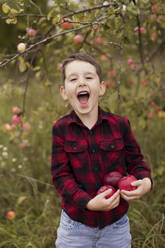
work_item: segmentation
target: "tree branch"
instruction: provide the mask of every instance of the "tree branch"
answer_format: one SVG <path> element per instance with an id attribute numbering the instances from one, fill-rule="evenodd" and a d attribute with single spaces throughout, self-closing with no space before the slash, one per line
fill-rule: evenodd
<path id="1" fill-rule="evenodd" d="M 9 59 L 3 60 L 5 61 L 0 61 L 0 68 L 4 67 L 5 66 L 20 56 L 23 56 L 21 55 L 26 54 L 30 52 L 36 47 L 40 45 L 42 45 L 51 40 L 60 36 L 68 33 L 77 31 L 94 25 L 99 23 L 95 22 L 97 23 L 90 23 L 86 25 L 80 26 L 80 27 L 65 31 L 57 33 L 54 34 L 41 40 L 40 41 L 35 43 L 35 44 L 30 45 L 25 51 L 21 53 L 17 53 L 16 55 Z"/>
<path id="2" fill-rule="evenodd" d="M 63 18 L 65 18 L 75 15 L 87 12 L 90 12 L 94 10 L 105 8 L 107 8 L 112 7 L 117 8 L 120 6 L 116 3 L 111 3 L 104 5 L 100 5 L 90 8 L 82 9 L 84 10 L 75 11 L 71 13 L 64 15 Z"/>
<path id="3" fill-rule="evenodd" d="M 40 14 L 41 16 L 42 14 L 42 12 L 40 7 L 35 3 L 31 0 L 28 1 L 33 5 L 33 6 L 37 8 Z"/>

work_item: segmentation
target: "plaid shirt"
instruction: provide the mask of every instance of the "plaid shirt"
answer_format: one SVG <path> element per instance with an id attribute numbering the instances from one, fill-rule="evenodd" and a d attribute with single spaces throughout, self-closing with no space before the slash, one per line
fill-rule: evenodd
<path id="1" fill-rule="evenodd" d="M 81 121 L 74 111 L 70 114 L 62 118 L 56 122 L 53 127 L 52 147 L 51 170 L 53 184 L 62 198 L 62 207 L 72 219 L 92 227 L 97 227 L 102 228 L 107 225 L 111 224 L 121 218 L 128 211 L 128 202 L 121 198 L 119 206 L 109 211 L 91 211 L 86 208 L 88 201 L 94 197 L 99 189 L 103 184 L 103 178 L 105 174 L 111 171 L 117 170 L 124 176 L 128 173 L 134 175 L 137 179 L 141 179 L 145 177 L 150 177 L 150 169 L 147 164 L 143 161 L 143 156 L 131 130 L 129 122 L 125 117 L 121 117 L 104 111 L 99 107 L 99 113 L 97 122 L 92 129 L 89 130 Z"/>

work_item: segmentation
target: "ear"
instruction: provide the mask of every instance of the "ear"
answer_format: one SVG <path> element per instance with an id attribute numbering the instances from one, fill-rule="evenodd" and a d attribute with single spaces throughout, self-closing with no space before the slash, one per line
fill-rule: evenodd
<path id="1" fill-rule="evenodd" d="M 99 96 L 103 96 L 106 90 L 106 84 L 103 80 L 100 84 Z"/>
<path id="2" fill-rule="evenodd" d="M 68 99 L 65 88 L 66 87 L 62 86 L 60 88 L 60 93 L 63 99 L 66 100 Z"/>

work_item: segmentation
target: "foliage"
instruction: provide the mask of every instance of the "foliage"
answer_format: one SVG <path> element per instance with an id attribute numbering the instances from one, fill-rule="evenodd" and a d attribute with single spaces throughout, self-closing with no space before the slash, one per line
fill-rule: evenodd
<path id="1" fill-rule="evenodd" d="M 53 187 L 50 176 L 51 132 L 53 122 L 71 110 L 68 103 L 62 103 L 58 88 L 61 83 L 60 66 L 62 60 L 71 53 L 78 52 L 86 52 L 96 57 L 102 66 L 104 79 L 107 85 L 107 91 L 105 95 L 99 102 L 104 109 L 127 117 L 130 121 L 134 132 L 145 156 L 146 160 L 151 167 L 154 184 L 153 191 L 141 200 L 132 203 L 129 212 L 131 222 L 133 241 L 133 248 L 165 248 L 164 198 L 165 194 L 164 186 L 165 166 L 164 145 L 165 135 L 163 128 L 165 124 L 165 90 L 164 73 L 165 63 L 164 58 L 165 36 L 165 6 L 163 0 L 139 0 L 112 1 L 90 0 L 86 1 L 70 0 L 36 1 L 30 0 L 26 1 L 20 0 L 4 0 L 0 2 L 1 34 L 0 45 L 1 49 L 0 58 L 1 77 L 0 86 L 0 131 L 1 135 L 0 146 L 0 180 L 1 203 L 0 246 L 4 248 L 22 247 L 53 247 L 60 214 L 60 199 Z M 15 211 L 16 217 L 9 220 L 6 216 L 9 210 Z M 73 40 L 76 35 L 83 37 L 78 43 Z M 13 115 L 20 118 L 13 123 Z M 21 42 L 25 47 L 18 48 Z"/>

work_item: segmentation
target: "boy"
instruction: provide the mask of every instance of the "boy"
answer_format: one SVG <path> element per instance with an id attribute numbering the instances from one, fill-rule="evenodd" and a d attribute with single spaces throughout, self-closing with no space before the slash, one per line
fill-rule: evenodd
<path id="1" fill-rule="evenodd" d="M 150 169 L 144 161 L 138 145 L 130 128 L 129 122 L 125 117 L 121 117 L 110 113 L 105 112 L 98 106 L 99 97 L 104 95 L 106 88 L 104 81 L 102 81 L 102 74 L 100 66 L 92 57 L 86 54 L 77 53 L 72 55 L 63 61 L 62 68 L 62 72 L 63 86 L 61 86 L 60 91 L 62 98 L 69 101 L 73 109 L 72 113 L 63 117 L 55 123 L 53 128 L 52 151 L 52 163 L 51 170 L 53 183 L 62 198 L 62 211 L 60 223 L 57 233 L 56 247 L 61 248 L 86 247 L 91 248 L 95 247 L 100 248 L 131 248 L 131 238 L 128 218 L 126 214 L 129 205 L 129 201 L 138 199 L 148 192 L 151 187 L 151 182 Z M 130 173 L 138 179 L 132 184 L 138 188 L 132 191 L 117 190 L 113 196 L 108 199 L 105 198 L 112 190 L 108 190 L 96 196 L 98 190 L 103 184 L 103 176 L 110 171 L 119 171 L 123 176 Z"/>

